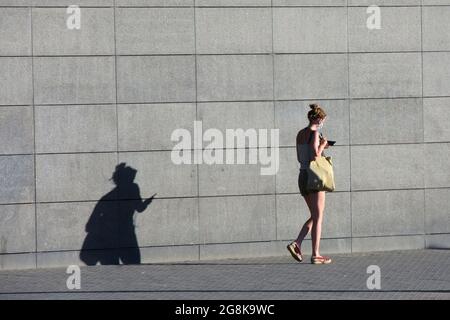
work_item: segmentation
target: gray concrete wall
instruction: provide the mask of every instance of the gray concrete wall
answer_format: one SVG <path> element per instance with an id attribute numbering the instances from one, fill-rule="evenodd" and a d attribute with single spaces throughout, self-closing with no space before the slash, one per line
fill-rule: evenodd
<path id="1" fill-rule="evenodd" d="M 449 246 L 450 240 L 450 125 L 450 0 L 127 0 L 0 0 L 0 269 L 46 267 L 81 263 L 79 256 L 86 235 L 85 226 L 95 207 L 105 205 L 112 226 L 109 242 L 91 245 L 90 249 L 107 253 L 130 243 L 121 235 L 120 215 L 134 200 L 120 198 L 110 180 L 117 164 L 124 162 L 136 169 L 140 195 L 145 198 L 157 192 L 157 198 L 144 212 L 135 214 L 136 233 L 143 262 L 151 262 L 284 255 L 286 242 L 294 238 L 309 212 L 298 191 L 295 133 L 307 125 L 308 102 L 319 102 L 329 114 L 323 133 L 338 144 L 326 151 L 335 162 L 336 192 L 327 193 L 322 252 L 351 252 Z M 171 132 L 179 127 L 191 130 L 195 120 L 203 120 L 203 128 L 280 128 L 280 170 L 276 176 L 260 176 L 258 165 L 176 165 L 171 162 Z M 381 5 L 382 30 L 368 30 L 366 24 L 368 4 Z M 81 30 L 66 29 L 66 5 L 81 5 Z M 303 248 L 309 252 L 309 242 Z"/>

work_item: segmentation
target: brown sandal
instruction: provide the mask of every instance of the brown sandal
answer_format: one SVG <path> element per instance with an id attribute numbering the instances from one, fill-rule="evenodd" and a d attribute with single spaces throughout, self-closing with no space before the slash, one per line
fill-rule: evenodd
<path id="1" fill-rule="evenodd" d="M 296 242 L 291 242 L 287 247 L 288 250 L 291 254 L 293 258 L 300 262 L 302 262 L 303 259 L 302 254 L 299 247 L 298 246 Z"/>
<path id="2" fill-rule="evenodd" d="M 311 258 L 311 263 L 314 264 L 330 264 L 332 261 L 332 259 L 328 257 L 324 256 L 314 256 L 312 257 Z"/>

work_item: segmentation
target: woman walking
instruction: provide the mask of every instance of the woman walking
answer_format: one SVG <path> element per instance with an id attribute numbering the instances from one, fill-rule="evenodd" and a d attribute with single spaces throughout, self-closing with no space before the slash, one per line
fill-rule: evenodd
<path id="1" fill-rule="evenodd" d="M 328 264 L 332 261 L 329 257 L 321 256 L 319 251 L 321 235 L 322 223 L 325 205 L 325 191 L 313 191 L 308 192 L 306 189 L 308 176 L 306 168 L 309 166 L 309 162 L 321 156 L 324 149 L 328 149 L 328 140 L 320 135 L 318 130 L 322 128 L 327 115 L 319 105 L 315 104 L 310 105 L 311 110 L 307 114 L 309 125 L 298 132 L 296 140 L 297 152 L 297 157 L 300 164 L 300 171 L 298 181 L 300 192 L 306 202 L 310 212 L 310 217 L 304 224 L 296 240 L 289 244 L 287 247 L 292 256 L 300 263 L 303 259 L 301 248 L 302 243 L 307 234 L 311 231 L 312 241 L 312 252 L 311 263 L 316 264 Z"/>

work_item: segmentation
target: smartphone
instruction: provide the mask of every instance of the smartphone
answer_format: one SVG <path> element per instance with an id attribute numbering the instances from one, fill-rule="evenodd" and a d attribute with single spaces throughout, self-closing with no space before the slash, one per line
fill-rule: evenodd
<path id="1" fill-rule="evenodd" d="M 328 139 L 328 144 L 329 146 L 333 146 L 336 142 L 337 141 L 329 140 Z M 321 132 L 320 133 L 319 135 L 321 140 L 322 140 L 323 136 Z"/>

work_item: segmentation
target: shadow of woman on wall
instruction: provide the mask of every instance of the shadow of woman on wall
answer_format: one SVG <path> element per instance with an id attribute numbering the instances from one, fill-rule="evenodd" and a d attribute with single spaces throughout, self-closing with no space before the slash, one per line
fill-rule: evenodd
<path id="1" fill-rule="evenodd" d="M 139 212 L 143 212 L 153 200 L 156 194 L 142 202 L 138 184 L 134 182 L 136 176 L 137 170 L 129 166 L 122 162 L 116 166 L 115 171 L 110 179 L 115 183 L 116 187 L 101 198 L 97 203 L 86 225 L 85 230 L 87 234 L 82 246 L 80 254 L 80 259 L 87 265 L 95 265 L 98 263 L 102 265 L 127 264 L 141 264 L 141 256 L 135 230 L 134 217 L 135 211 Z"/>

